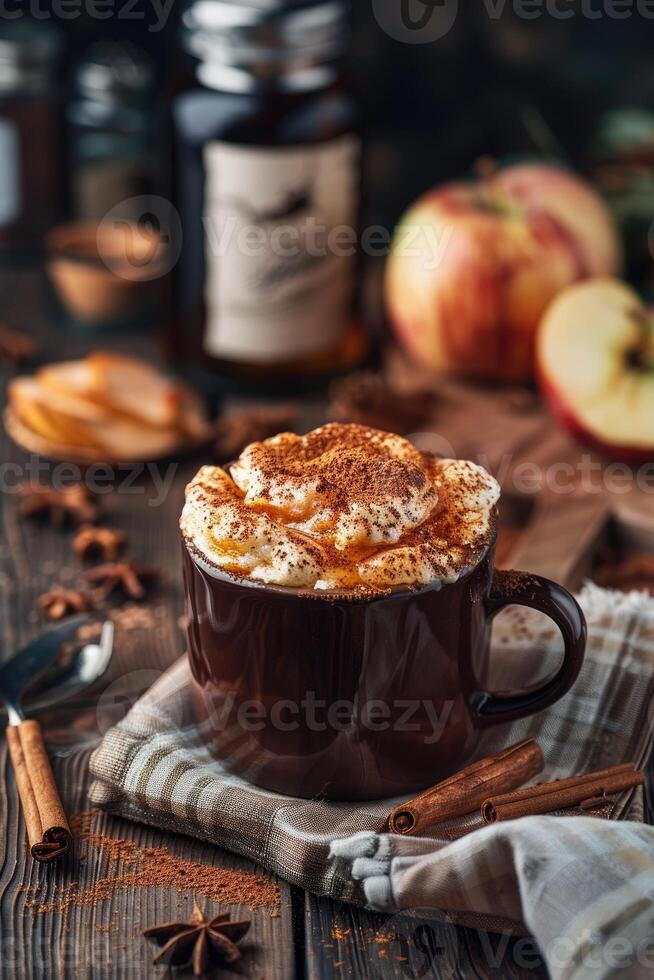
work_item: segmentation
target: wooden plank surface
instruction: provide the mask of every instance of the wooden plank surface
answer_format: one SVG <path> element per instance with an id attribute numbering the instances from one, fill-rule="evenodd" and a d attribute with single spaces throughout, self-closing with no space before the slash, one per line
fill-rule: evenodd
<path id="1" fill-rule="evenodd" d="M 409 978 L 480 978 L 495 977 L 510 980 L 546 975 L 538 949 L 531 938 L 487 933 L 482 930 L 454 926 L 432 910 L 386 916 L 306 894 L 306 973 L 309 980 L 333 980 L 344 977 L 371 980 L 405 980 Z"/>
<path id="2" fill-rule="evenodd" d="M 151 965 L 152 950 L 139 935 L 144 926 L 187 914 L 195 897 L 210 911 L 213 906 L 204 897 L 164 887 L 116 891 L 93 907 L 38 913 L 32 906 L 56 900 L 62 886 L 91 887 L 99 876 L 119 872 L 106 847 L 78 843 L 76 855 L 62 868 L 39 867 L 26 858 L 22 820 L 3 739 L 0 743 L 0 895 L 0 977 L 33 978 L 162 977 L 162 970 Z M 254 920 L 242 975 L 280 980 L 329 978 L 482 977 L 522 978 L 546 975 L 531 942 L 459 928 L 433 917 L 426 923 L 405 916 L 386 918 L 357 908 L 303 894 L 280 882 L 281 906 L 276 918 L 267 910 L 233 909 Z M 99 737 L 184 649 L 178 622 L 181 610 L 177 523 L 185 483 L 199 463 L 194 459 L 159 467 L 155 484 L 149 475 L 139 474 L 100 498 L 107 522 L 127 532 L 132 556 L 163 569 L 165 578 L 140 620 L 116 610 L 116 655 L 108 676 L 78 702 L 46 718 L 46 732 L 54 757 L 55 772 L 70 814 L 86 808 L 89 754 Z M 35 611 L 36 597 L 54 583 L 75 584 L 81 568 L 71 556 L 70 533 L 22 522 L 16 517 L 16 498 L 9 484 L 28 460 L 2 433 L 0 439 L 2 540 L 0 547 L 0 657 L 4 659 L 44 625 Z M 510 398 L 452 386 L 437 419 L 426 429 L 449 441 L 458 455 L 484 452 L 495 470 L 509 458 L 507 472 L 540 450 L 543 460 L 571 448 L 537 407 L 512 406 Z M 0 279 L 0 320 L 11 326 L 26 325 L 43 341 L 47 360 L 75 356 L 95 346 L 122 349 L 138 355 L 154 355 L 154 337 L 136 334 L 83 337 L 54 327 L 51 301 L 44 279 L 32 270 L 5 270 Z M 193 840 L 103 816 L 98 826 L 111 837 L 123 838 L 142 847 L 163 846 L 183 858 L 223 868 L 254 869 L 251 863 Z M 305 417 L 312 425 L 320 421 L 320 405 L 309 406 Z M 529 514 L 532 500 L 516 510 Z"/>
<path id="3" fill-rule="evenodd" d="M 76 841 L 75 852 L 62 866 L 41 867 L 27 857 L 19 805 L 4 739 L 0 742 L 0 825 L 4 831 L 0 839 L 0 976 L 23 978 L 134 978 L 161 977 L 163 970 L 151 965 L 155 949 L 140 936 L 143 927 L 189 915 L 195 899 L 208 913 L 220 907 L 198 892 L 164 887 L 116 890 L 94 906 L 42 912 L 33 907 L 61 901 L 63 890 L 74 883 L 79 893 L 93 886 L 99 877 L 118 875 L 124 867 L 109 856 L 107 848 Z M 137 626 L 117 607 L 115 654 L 108 674 L 80 701 L 48 714 L 44 721 L 57 781 L 69 815 L 87 808 L 88 760 L 91 749 L 106 728 L 124 714 L 127 707 L 183 650 L 183 637 L 178 624 L 181 608 L 177 523 L 185 483 L 197 464 L 161 466 L 160 479 L 174 478 L 169 492 L 160 496 L 151 479 L 126 471 L 120 474 L 120 487 L 99 498 L 106 522 L 127 532 L 131 555 L 164 570 L 162 585 L 141 615 L 143 625 Z M 1 656 L 3 660 L 44 626 L 34 607 L 38 596 L 55 582 L 74 586 L 82 569 L 71 553 L 71 532 L 19 520 L 16 513 L 17 497 L 4 486 L 0 499 L 2 514 L 2 546 L 0 554 L 0 592 Z M 253 919 L 244 961 L 246 976 L 291 977 L 295 975 L 291 888 L 280 881 L 281 906 L 274 918 L 268 909 L 229 908 L 236 915 Z M 44 314 L 48 298 L 41 278 L 28 272 L 6 273 L 1 290 L 3 321 L 15 326 L 28 323 L 44 342 L 46 357 L 61 358 L 87 349 L 90 341 L 52 329 Z M 196 841 L 101 815 L 96 828 L 113 838 L 125 839 L 141 847 L 164 847 L 186 860 L 219 867 L 257 871 L 250 862 Z M 13 464 L 24 467 L 28 459 L 1 433 L 0 458 L 7 481 L 14 480 Z M 129 338 L 129 349 L 140 354 L 152 349 L 152 337 Z M 125 346 L 125 336 L 95 338 L 103 346 Z"/>

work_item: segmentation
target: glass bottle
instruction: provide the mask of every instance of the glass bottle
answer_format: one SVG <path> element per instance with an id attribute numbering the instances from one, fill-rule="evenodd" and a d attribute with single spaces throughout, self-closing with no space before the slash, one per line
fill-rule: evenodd
<path id="1" fill-rule="evenodd" d="M 49 22 L 38 22 L 23 18 L 4 21 L 0 28 L 0 247 L 5 254 L 19 255 L 41 250 L 46 232 L 63 216 L 65 206 L 62 157 L 62 123 L 58 74 L 64 40 L 58 29 Z"/>
<path id="2" fill-rule="evenodd" d="M 255 383 L 309 380 L 358 362 L 366 350 L 363 329 L 355 311 L 356 225 L 359 205 L 360 143 L 355 102 L 341 76 L 340 58 L 347 40 L 347 11 L 341 0 L 299 5 L 262 2 L 246 5 L 214 0 L 195 0 L 182 15 L 182 48 L 190 55 L 188 76 L 178 86 L 172 104 L 172 130 L 175 177 L 173 201 L 181 219 L 180 254 L 173 273 L 170 337 L 176 363 L 189 369 L 198 382 L 210 377 Z"/>
<path id="3" fill-rule="evenodd" d="M 156 75 L 153 63 L 141 49 L 129 42 L 98 42 L 89 48 L 75 70 L 72 96 L 67 109 L 68 131 L 72 177 L 72 209 L 74 217 L 80 219 L 101 219 L 109 210 L 131 198 L 152 193 L 155 183 L 157 152 L 160 148 L 161 113 L 155 99 Z"/>

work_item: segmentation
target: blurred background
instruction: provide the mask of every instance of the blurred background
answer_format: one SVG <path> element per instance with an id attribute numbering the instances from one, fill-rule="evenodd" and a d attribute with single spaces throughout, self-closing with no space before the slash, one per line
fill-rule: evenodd
<path id="1" fill-rule="evenodd" d="M 583 168 L 592 168 L 606 135 L 607 113 L 639 114 L 644 136 L 649 123 L 649 149 L 654 141 L 654 68 L 651 61 L 652 20 L 639 15 L 640 4 L 616 5 L 616 16 L 601 15 L 607 4 L 566 0 L 555 7 L 560 16 L 550 16 L 546 2 L 520 17 L 521 5 L 477 2 L 460 4 L 452 29 L 432 43 L 407 43 L 384 30 L 374 8 L 397 7 L 395 0 L 356 0 L 351 5 L 352 40 L 347 58 L 348 71 L 357 90 L 370 140 L 371 212 L 374 218 L 391 223 L 415 195 L 445 177 L 457 175 L 480 154 L 550 153 Z M 49 35 L 53 62 L 47 94 L 61 114 L 61 126 L 83 82 L 78 75 L 92 44 L 130 42 L 134 56 L 148 57 L 152 78 L 142 79 L 144 97 L 163 102 L 180 66 L 179 34 L 182 0 L 169 0 L 157 6 L 147 0 L 94 6 L 81 0 L 58 12 L 56 3 L 33 4 L 37 16 L 29 17 L 30 4 L 16 1 L 0 22 L 4 29 L 21 24 L 35 34 L 24 42 L 36 48 L 39 36 Z M 5 101 L 10 95 L 7 77 L 2 88 Z"/>
<path id="2" fill-rule="evenodd" d="M 584 0 L 537 4 L 476 2 L 459 4 L 450 30 L 430 43 L 409 42 L 393 22 L 398 0 L 354 0 L 349 9 L 352 36 L 346 55 L 346 70 L 359 102 L 366 136 L 364 220 L 392 227 L 405 207 L 419 194 L 440 181 L 465 173 L 479 156 L 549 155 L 607 183 L 614 196 L 621 187 L 620 214 L 634 225 L 650 221 L 654 199 L 654 66 L 651 59 L 652 14 L 647 5 Z M 61 216 L 86 215 L 100 189 L 84 180 L 85 157 L 106 155 L 106 167 L 96 179 L 102 186 L 102 207 L 124 192 L 116 174 L 131 159 L 133 189 L 164 186 L 167 178 L 166 109 L 186 58 L 179 40 L 182 0 L 54 3 L 16 0 L 0 16 L 1 117 L 29 130 L 30 155 L 18 165 L 29 191 L 24 202 L 41 217 L 22 212 L 20 239 Z M 11 164 L 6 161 L 0 220 L 4 238 L 12 210 Z M 435 7 L 436 16 L 449 23 L 448 0 L 411 0 L 418 14 Z M 105 134 L 87 136 L 93 124 Z M 597 172 L 614 165 L 610 175 Z M 631 271 L 644 275 L 642 264 Z"/>
<path id="3" fill-rule="evenodd" d="M 607 114 L 629 113 L 636 130 L 636 115 L 654 155 L 654 67 L 650 56 L 654 20 L 639 15 L 640 4 L 616 4 L 616 17 L 601 15 L 611 4 L 566 0 L 551 7 L 560 11 L 559 17 L 550 16 L 546 2 L 520 16 L 521 5 L 477 2 L 460 4 L 452 29 L 432 43 L 410 43 L 388 35 L 374 9 L 398 7 L 396 0 L 355 0 L 351 5 L 352 39 L 347 57 L 348 71 L 361 102 L 370 144 L 370 204 L 372 218 L 391 223 L 417 194 L 445 177 L 457 176 L 480 154 L 550 153 L 581 168 L 592 168 L 606 138 Z M 65 9 L 65 17 L 57 16 L 56 5 L 43 1 L 33 27 L 60 35 L 55 80 L 58 91 L 49 86 L 48 96 L 59 95 L 59 109 L 64 112 L 74 96 L 79 65 L 97 42 L 129 42 L 151 59 L 152 98 L 164 101 L 181 59 L 177 41 L 183 2 L 167 0 L 162 9 L 145 0 L 127 4 L 124 0 L 94 10 L 82 1 Z M 28 16 L 29 4 L 16 2 L 15 9 Z M 51 5 L 51 18 L 43 16 Z"/>
<path id="4" fill-rule="evenodd" d="M 202 384 L 217 376 L 259 389 L 274 377 L 310 380 L 361 364 L 374 363 L 388 330 L 388 309 L 382 298 L 383 265 L 397 221 L 416 198 L 438 185 L 527 160 L 560 164 L 581 176 L 611 209 L 625 254 L 624 275 L 648 296 L 654 284 L 651 228 L 654 211 L 654 68 L 650 54 L 654 9 L 646 0 L 483 0 L 466 4 L 452 0 L 231 0 L 59 0 L 15 0 L 0 13 L 0 240 L 3 266 L 45 262 L 52 295 L 53 323 L 72 330 L 153 329 L 164 339 L 169 361 Z M 295 264 L 245 267 L 232 255 L 211 259 L 206 244 L 215 218 L 221 231 L 229 218 L 253 224 L 263 214 L 268 225 L 316 212 L 330 210 L 327 226 L 379 227 L 388 238 L 387 248 L 362 250 L 349 261 Z M 323 317 L 310 338 L 300 293 Z M 277 318 L 261 351 L 263 310 Z M 288 147 L 284 165 L 263 155 Z M 246 161 L 224 151 L 249 146 Z M 342 283 L 354 277 L 354 300 Z M 119 265 L 131 249 L 128 274 Z M 140 236 L 128 238 L 135 222 Z"/>

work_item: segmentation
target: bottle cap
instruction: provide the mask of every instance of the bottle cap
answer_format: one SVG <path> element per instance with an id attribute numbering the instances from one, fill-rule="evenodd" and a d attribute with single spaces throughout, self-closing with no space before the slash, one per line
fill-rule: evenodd
<path id="1" fill-rule="evenodd" d="M 182 44 L 194 57 L 217 68 L 232 69 L 232 77 L 236 78 L 238 73 L 255 75 L 258 79 L 288 74 L 302 66 L 306 68 L 336 60 L 345 48 L 348 36 L 348 10 L 343 0 L 326 0 L 311 4 L 283 0 L 248 0 L 244 3 L 225 2 L 221 0 L 193 0 L 182 16 Z M 221 76 L 225 79 L 231 76 L 225 70 Z"/>

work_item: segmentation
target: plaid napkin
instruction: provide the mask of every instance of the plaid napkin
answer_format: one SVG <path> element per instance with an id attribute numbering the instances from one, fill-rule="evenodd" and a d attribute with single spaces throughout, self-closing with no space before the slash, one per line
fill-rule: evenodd
<path id="1" fill-rule="evenodd" d="M 634 868 L 644 870 L 639 855 L 649 852 L 649 887 L 654 891 L 654 831 L 641 826 L 582 817 L 533 817 L 480 830 L 453 842 L 446 832 L 441 839 L 400 838 L 382 833 L 387 813 L 399 800 L 352 804 L 290 798 L 263 790 L 229 773 L 210 755 L 209 735 L 193 722 L 188 695 L 189 666 L 185 657 L 176 663 L 105 737 L 91 759 L 91 803 L 122 816 L 210 841 L 254 860 L 291 883 L 318 894 L 364 903 L 388 912 L 420 906 L 445 910 L 457 921 L 471 921 L 487 929 L 513 928 L 532 931 L 542 946 L 556 930 L 570 925 L 572 895 L 577 912 L 634 878 Z M 650 716 L 654 702 L 654 601 L 645 595 L 608 592 L 588 584 L 579 597 L 589 624 L 589 642 L 583 669 L 572 691 L 542 714 L 489 731 L 479 756 L 529 737 L 537 738 L 546 758 L 545 778 L 559 778 L 628 761 L 644 766 L 651 751 L 654 727 Z M 560 654 L 560 637 L 539 614 L 513 606 L 499 616 L 493 634 L 493 689 L 501 690 L 525 685 L 553 669 Z M 604 814 L 614 820 L 642 820 L 643 793 L 639 790 L 621 795 Z M 606 875 L 600 874 L 604 856 L 611 855 Z M 617 856 L 627 854 L 623 868 Z"/>

